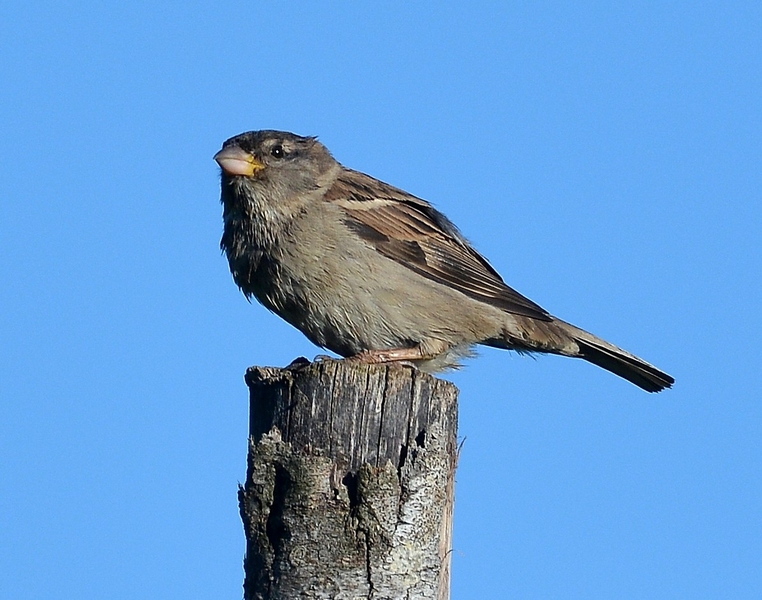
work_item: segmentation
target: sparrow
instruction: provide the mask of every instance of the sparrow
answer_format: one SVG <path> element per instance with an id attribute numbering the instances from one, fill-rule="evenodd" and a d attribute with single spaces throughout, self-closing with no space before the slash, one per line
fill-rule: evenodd
<path id="1" fill-rule="evenodd" d="M 456 367 L 478 344 L 526 353 L 548 353 L 585 359 L 652 393 L 673 385 L 674 378 L 634 355 L 560 319 L 507 285 L 487 260 L 476 251 L 448 218 L 425 200 L 339 163 L 318 139 L 275 130 L 245 132 L 227 140 L 213 158 L 220 165 L 224 231 L 220 242 L 234 280 L 247 298 L 253 298 L 305 334 L 313 343 L 350 360 L 363 363 L 408 362 L 430 372 Z"/>

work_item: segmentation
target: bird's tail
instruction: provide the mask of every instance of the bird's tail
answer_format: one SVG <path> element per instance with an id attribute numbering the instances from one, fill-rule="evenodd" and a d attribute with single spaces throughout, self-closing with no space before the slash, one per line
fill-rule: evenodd
<path id="1" fill-rule="evenodd" d="M 555 321 L 559 324 L 563 323 L 565 331 L 576 343 L 579 349 L 574 355 L 611 372 L 627 380 L 648 392 L 657 392 L 670 387 L 674 384 L 674 378 L 638 357 L 579 328 L 564 322 Z"/>
<path id="2" fill-rule="evenodd" d="M 580 358 L 605 369 L 627 380 L 648 392 L 658 392 L 673 385 L 674 378 L 636 356 L 582 329 L 553 317 L 544 320 L 514 316 L 510 328 L 506 327 L 503 331 L 504 335 L 481 342 L 486 345 L 523 352 L 540 352 Z"/>

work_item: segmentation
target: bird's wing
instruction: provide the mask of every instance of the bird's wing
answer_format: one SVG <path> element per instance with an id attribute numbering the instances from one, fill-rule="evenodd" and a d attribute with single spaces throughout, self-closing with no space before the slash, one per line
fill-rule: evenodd
<path id="1" fill-rule="evenodd" d="M 543 320 L 551 320 L 550 315 L 541 307 L 505 284 L 501 277 L 477 251 L 473 249 L 449 220 L 425 201 L 359 172 L 345 169 L 325 195 L 325 200 L 339 205 L 346 213 L 346 224 L 380 253 L 424 277 L 459 291 L 476 300 L 487 303 L 507 312 Z"/>

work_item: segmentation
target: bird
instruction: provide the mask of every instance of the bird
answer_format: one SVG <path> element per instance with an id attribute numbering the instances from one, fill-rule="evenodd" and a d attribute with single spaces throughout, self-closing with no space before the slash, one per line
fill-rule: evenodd
<path id="1" fill-rule="evenodd" d="M 547 353 L 584 359 L 623 378 L 650 393 L 672 387 L 674 378 L 638 357 L 555 316 L 508 285 L 484 257 L 466 240 L 455 225 L 429 202 L 361 172 L 343 166 L 317 138 L 273 129 L 246 132 L 227 139 L 213 158 L 220 166 L 223 231 L 220 246 L 227 258 L 232 277 L 247 299 L 253 298 L 298 329 L 315 344 L 351 361 L 367 364 L 405 362 L 430 373 L 459 367 L 478 344 L 529 354 Z"/>

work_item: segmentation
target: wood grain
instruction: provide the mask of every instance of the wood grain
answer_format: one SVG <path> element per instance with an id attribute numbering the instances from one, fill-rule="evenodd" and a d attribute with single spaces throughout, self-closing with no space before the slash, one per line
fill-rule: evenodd
<path id="1" fill-rule="evenodd" d="M 454 476 L 457 459 L 457 387 L 403 365 L 365 365 L 327 359 L 318 363 L 296 362 L 286 368 L 252 367 L 245 376 L 250 390 L 250 440 L 247 479 L 238 496 L 247 540 L 245 599 L 326 598 L 449 598 L 449 585 Z"/>

